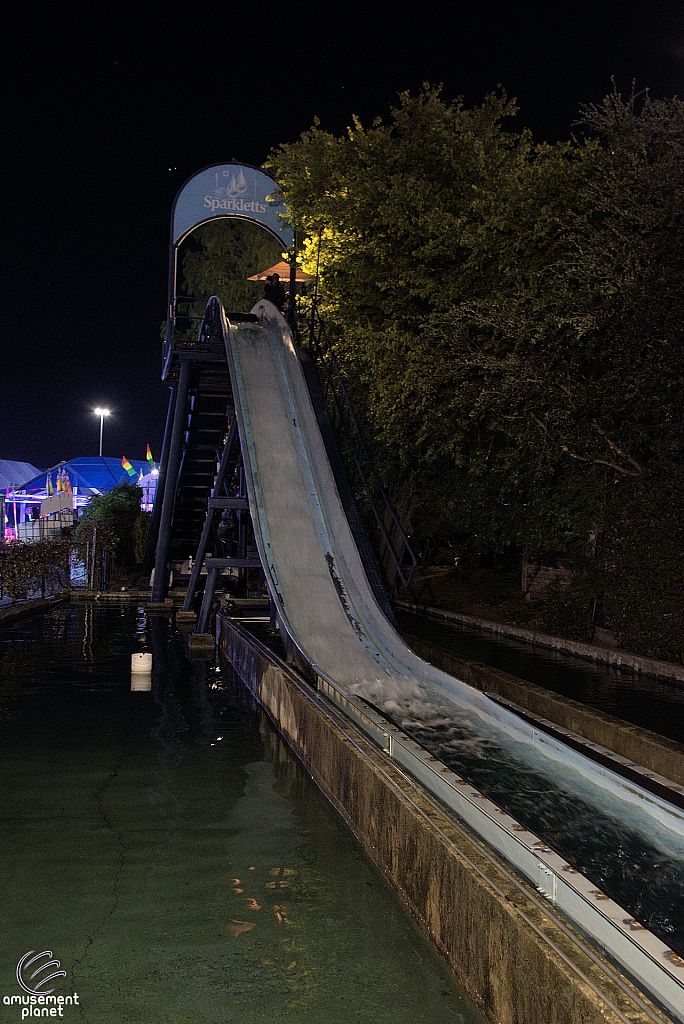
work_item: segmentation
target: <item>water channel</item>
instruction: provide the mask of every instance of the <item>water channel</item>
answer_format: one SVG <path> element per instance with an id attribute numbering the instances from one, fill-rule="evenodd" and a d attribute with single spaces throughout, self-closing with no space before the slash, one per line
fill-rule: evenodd
<path id="1" fill-rule="evenodd" d="M 684 744 L 684 683 L 660 679 L 616 667 L 595 663 L 518 641 L 501 639 L 495 635 L 456 624 L 446 624 L 401 611 L 398 616 L 401 632 L 409 644 L 412 636 L 433 644 L 461 658 L 492 666 L 564 696 Z"/>
<path id="2" fill-rule="evenodd" d="M 136 607 L 65 606 L 0 631 L 0 862 L 3 868 L 0 913 L 0 997 L 18 995 L 15 966 L 26 951 L 52 950 L 68 974 L 55 980 L 55 993 L 78 994 L 79 1004 L 64 1008 L 64 1018 L 100 1024 L 172 1024 L 210 1022 L 350 1024 L 478 1024 L 483 1019 L 461 993 L 330 806 L 231 670 L 185 657 L 183 638 L 164 617 L 147 620 Z M 131 692 L 130 653 L 141 648 L 154 652 L 152 692 Z M 4 1019 L 21 1019 L 17 1006 L 5 1010 Z"/>
<path id="3" fill-rule="evenodd" d="M 386 702 L 385 709 L 409 735 L 541 838 L 572 865 L 684 957 L 684 840 L 668 830 L 655 827 L 651 819 L 591 785 L 571 766 L 539 757 L 529 744 L 515 742 L 490 727 L 479 716 L 448 707 L 437 695 L 433 703 L 406 700 Z M 678 740 L 684 740 L 684 690 L 683 686 L 508 641 L 456 625 L 446 625 L 403 612 L 399 618 L 401 632 L 410 644 L 412 635 L 463 658 L 487 664 L 606 712 Z"/>
<path id="4" fill-rule="evenodd" d="M 657 823 L 647 812 L 626 803 L 561 759 L 549 758 L 547 750 L 513 738 L 477 713 L 447 702 L 443 693 L 426 689 L 422 693 L 378 701 L 382 710 L 411 737 L 523 824 L 633 916 L 660 937 L 672 949 L 684 957 L 684 836 Z M 248 623 L 255 635 L 282 657 L 279 639 L 270 637 L 265 624 Z"/>

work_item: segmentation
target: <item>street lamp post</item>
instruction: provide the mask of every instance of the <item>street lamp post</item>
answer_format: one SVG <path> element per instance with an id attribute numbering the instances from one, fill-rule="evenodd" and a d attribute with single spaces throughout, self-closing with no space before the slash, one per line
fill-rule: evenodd
<path id="1" fill-rule="evenodd" d="M 95 408 L 94 413 L 100 417 L 99 451 L 99 456 L 102 457 L 103 445 L 103 427 L 104 417 L 109 416 L 111 412 L 107 409 L 101 408 Z"/>

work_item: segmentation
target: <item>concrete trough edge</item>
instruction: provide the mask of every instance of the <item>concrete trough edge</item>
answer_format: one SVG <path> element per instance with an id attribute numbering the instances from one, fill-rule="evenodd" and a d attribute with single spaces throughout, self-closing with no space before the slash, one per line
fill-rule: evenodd
<path id="1" fill-rule="evenodd" d="M 515 1024 L 565 1024 L 569 1022 L 652 1022 L 664 1019 L 658 1009 L 565 923 L 551 904 L 552 895 L 558 898 L 560 864 L 556 866 L 549 848 L 528 848 L 541 898 L 490 851 L 436 803 L 405 771 L 414 772 L 418 746 L 406 737 L 395 735 L 389 725 L 354 699 L 353 722 L 339 713 L 320 695 L 234 621 L 218 615 L 220 649 L 258 699 L 320 787 L 344 817 L 363 846 L 455 972 L 461 983 L 492 1020 Z M 421 752 L 417 760 L 445 786 L 448 769 Z M 605 921 L 624 910 L 602 899 L 598 910 Z M 494 815 L 503 813 L 494 806 L 476 808 L 496 824 Z M 577 898 L 577 890 L 560 874 L 560 886 Z M 484 803 L 480 795 L 469 795 L 471 808 Z M 318 684 L 323 691 L 333 685 L 319 677 Z M 451 790 L 458 793 L 456 778 L 453 772 Z M 664 1001 L 674 1014 L 670 998 Z M 518 840 L 512 830 L 508 839 Z"/>
<path id="2" fill-rule="evenodd" d="M 684 1020 L 684 964 L 677 954 L 568 863 L 537 836 L 432 755 L 375 711 L 367 711 L 358 698 L 345 696 L 332 684 L 318 676 L 318 687 L 383 747 L 392 759 L 460 818 L 530 882 L 559 910 L 613 957 L 679 1020 Z"/>
<path id="3" fill-rule="evenodd" d="M 0 626 L 11 624 L 17 620 L 48 612 L 53 608 L 70 600 L 69 590 L 47 598 L 39 598 L 23 601 L 16 604 L 0 607 Z"/>
<path id="4" fill-rule="evenodd" d="M 684 665 L 663 661 L 629 653 L 620 649 L 564 639 L 540 632 L 468 615 L 397 598 L 394 603 L 397 609 L 439 621 L 463 625 L 476 629 L 574 656 L 581 659 L 614 666 L 672 681 L 684 682 Z"/>

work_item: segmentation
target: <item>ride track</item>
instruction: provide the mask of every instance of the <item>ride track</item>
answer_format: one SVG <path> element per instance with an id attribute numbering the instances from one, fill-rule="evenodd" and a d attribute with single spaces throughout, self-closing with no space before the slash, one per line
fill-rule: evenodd
<path id="1" fill-rule="evenodd" d="M 380 609 L 368 580 L 340 499 L 295 345 L 286 321 L 272 304 L 263 299 L 251 310 L 259 322 L 230 323 L 220 311 L 236 409 L 255 539 L 281 629 L 316 676 L 318 687 L 371 735 L 393 758 L 457 814 L 629 973 L 667 1012 L 684 1022 L 684 921 L 681 892 L 684 881 L 684 790 L 593 744 L 527 717 L 426 663 L 408 648 Z M 597 887 L 596 861 L 569 864 L 573 850 L 554 851 L 554 834 L 535 835 L 515 793 L 503 793 L 502 807 L 486 795 L 499 789 L 486 781 L 483 792 L 470 783 L 489 759 L 498 775 L 525 781 L 550 801 L 568 797 L 568 815 L 583 807 L 577 819 L 609 837 L 599 857 L 616 858 L 638 838 L 655 870 L 667 859 L 669 886 L 629 877 L 652 894 L 622 888 L 607 893 Z M 460 751 L 473 750 L 470 773 Z M 647 904 L 653 909 L 641 916 L 635 909 Z M 465 766 L 464 776 L 450 769 Z"/>

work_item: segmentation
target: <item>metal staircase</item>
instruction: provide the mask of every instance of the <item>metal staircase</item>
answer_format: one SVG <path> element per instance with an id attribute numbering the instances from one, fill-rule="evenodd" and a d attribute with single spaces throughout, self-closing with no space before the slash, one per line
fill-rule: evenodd
<path id="1" fill-rule="evenodd" d="M 163 602 L 167 596 L 169 567 L 193 559 L 182 611 L 192 613 L 204 574 L 206 582 L 196 632 L 206 632 L 220 574 L 226 569 L 236 570 L 238 586 L 244 587 L 247 570 L 261 567 L 255 547 L 240 451 L 240 443 L 222 329 L 222 306 L 215 296 L 208 301 L 196 343 L 171 340 L 164 352 L 164 376 L 174 387 L 163 447 L 159 482 L 148 551 L 156 550 L 152 603 Z M 407 586 L 416 562 L 408 540 L 372 466 L 332 354 L 325 346 L 319 320 L 311 332 L 309 353 L 299 350 L 303 371 L 340 496 L 374 594 L 390 621 L 395 621 L 388 593 L 400 582 Z M 358 504 L 360 498 L 381 547 L 380 567 Z M 217 527 L 227 511 L 234 531 L 229 543 L 220 538 Z M 338 441 L 349 451 L 353 434 L 351 478 Z M 249 315 L 229 315 L 231 322 L 257 319 Z"/>
<path id="2" fill-rule="evenodd" d="M 169 561 L 174 562 L 185 560 L 196 553 L 207 513 L 207 495 L 212 491 L 218 465 L 230 426 L 229 417 L 232 411 L 229 388 L 224 386 L 222 390 L 215 389 L 203 391 L 199 387 L 188 395 L 188 422 L 180 469 L 169 555 Z"/>

